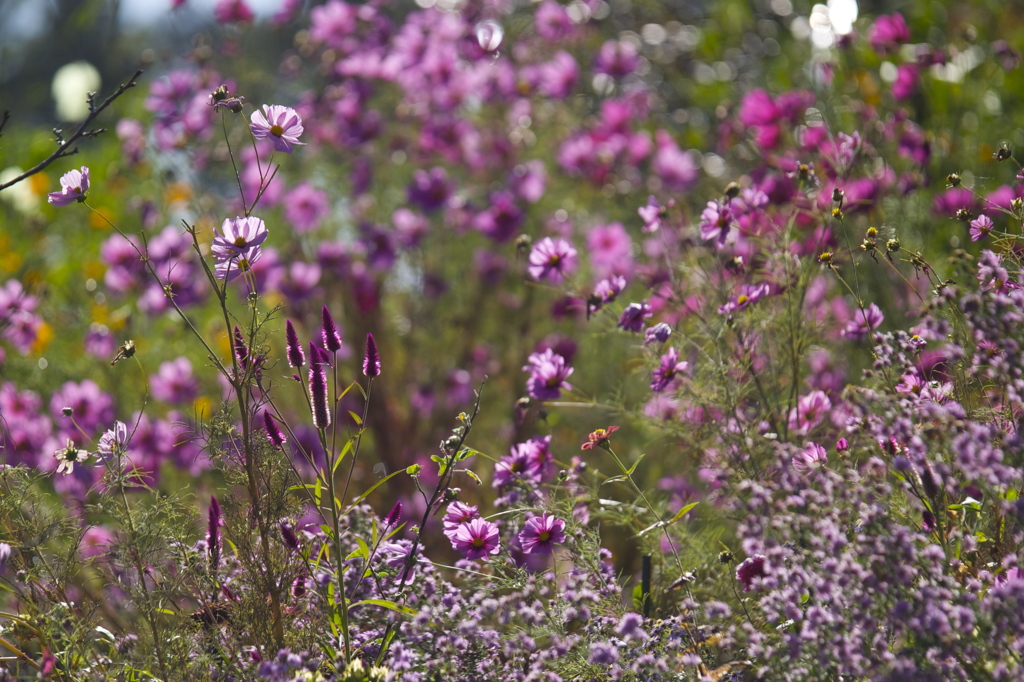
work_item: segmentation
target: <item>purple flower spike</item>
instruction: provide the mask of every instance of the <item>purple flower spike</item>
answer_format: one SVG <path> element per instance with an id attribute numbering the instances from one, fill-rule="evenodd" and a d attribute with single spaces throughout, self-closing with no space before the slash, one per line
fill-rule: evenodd
<path id="1" fill-rule="evenodd" d="M 291 320 L 287 320 L 286 325 L 286 342 L 288 362 L 290 366 L 297 369 L 302 367 L 306 363 L 301 344 L 298 339 L 297 334 Z"/>
<path id="2" fill-rule="evenodd" d="M 208 518 L 208 526 L 207 547 L 211 571 L 216 571 L 219 565 L 220 557 L 220 539 L 219 528 L 221 521 L 221 509 L 216 497 L 211 496 L 211 500 Z"/>
<path id="3" fill-rule="evenodd" d="M 328 406 L 328 392 L 325 368 L 319 351 L 311 342 L 310 348 L 309 389 L 312 406 L 312 414 L 314 426 L 318 429 L 325 429 L 329 427 L 331 422 L 330 413 Z"/>
<path id="4" fill-rule="evenodd" d="M 334 353 L 341 349 L 342 345 L 340 334 L 326 305 L 322 306 L 322 334 L 324 345 L 330 352 Z"/>
<path id="5" fill-rule="evenodd" d="M 365 354 L 363 365 L 363 374 L 372 378 L 380 375 L 381 371 L 381 365 L 380 356 L 373 335 L 370 333 L 367 334 Z"/>
<path id="6" fill-rule="evenodd" d="M 234 350 L 240 366 L 245 367 L 249 352 L 242 333 L 239 327 L 235 326 L 234 328 L 233 341 Z"/>
<path id="7" fill-rule="evenodd" d="M 280 529 L 283 541 L 290 550 L 297 551 L 299 548 L 299 542 L 297 537 L 294 532 L 292 524 L 286 521 L 280 524 Z"/>
<path id="8" fill-rule="evenodd" d="M 265 409 L 263 413 L 265 429 L 269 440 L 276 449 L 281 449 L 288 440 L 277 426 L 276 421 Z"/>
<path id="9" fill-rule="evenodd" d="M 389 528 L 396 527 L 401 518 L 402 514 L 402 502 L 397 500 L 391 511 L 389 512 L 384 521 L 385 527 Z"/>

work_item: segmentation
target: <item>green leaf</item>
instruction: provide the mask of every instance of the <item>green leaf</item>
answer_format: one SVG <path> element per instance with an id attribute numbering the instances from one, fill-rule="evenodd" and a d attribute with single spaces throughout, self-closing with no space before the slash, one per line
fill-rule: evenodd
<path id="1" fill-rule="evenodd" d="M 645 455 L 641 454 L 629 469 L 624 473 L 628 476 L 631 476 L 636 469 L 639 463 L 641 462 Z"/>
<path id="2" fill-rule="evenodd" d="M 485 454 L 473 448 L 464 446 L 457 455 L 457 461 L 462 461 L 468 458 L 474 456 L 479 455 L 484 458 L 486 458 Z"/>
<path id="3" fill-rule="evenodd" d="M 465 468 L 464 472 L 475 481 L 479 485 L 483 483 L 477 474 L 471 470 Z"/>
<path id="4" fill-rule="evenodd" d="M 383 484 L 395 476 L 404 473 L 406 470 L 398 470 L 381 479 L 368 489 L 355 500 L 354 504 L 358 505 L 375 490 Z"/>
<path id="5" fill-rule="evenodd" d="M 634 608 L 638 611 L 643 611 L 643 596 L 642 585 L 638 584 L 633 587 L 632 596 Z"/>
<path id="6" fill-rule="evenodd" d="M 667 525 L 671 525 L 679 520 L 684 516 L 691 510 L 700 503 L 697 501 L 689 504 L 680 509 L 674 517 L 669 521 Z"/>
<path id="7" fill-rule="evenodd" d="M 362 605 L 373 605 L 388 609 L 406 615 L 413 616 L 417 615 L 417 611 L 407 606 L 400 605 L 392 601 L 376 599 L 368 599 L 349 604 L 349 609 Z"/>
<path id="8" fill-rule="evenodd" d="M 177 615 L 174 611 L 162 608 L 155 608 L 154 610 L 159 613 L 162 613 L 168 615 L 173 615 L 171 616 Z"/>
<path id="9" fill-rule="evenodd" d="M 362 420 L 361 416 L 351 410 L 347 412 L 357 425 L 362 426 Z"/>

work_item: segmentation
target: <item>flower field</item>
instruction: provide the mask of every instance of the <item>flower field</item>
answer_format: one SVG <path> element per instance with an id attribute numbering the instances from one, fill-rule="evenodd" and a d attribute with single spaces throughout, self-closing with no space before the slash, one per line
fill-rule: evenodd
<path id="1" fill-rule="evenodd" d="M 13 86 L 42 38 L 2 36 L 16 59 L 0 75 L 0 680 L 239 680 L 366 682 L 622 680 L 1024 680 L 1024 171 L 1022 23 L 998 3 L 586 0 L 168 1 L 149 25 L 124 25 L 98 50 L 52 74 L 57 118 L 38 89 Z M 81 2 L 53 31 L 118 26 L 122 2 Z M 61 106 L 58 82 L 100 82 Z"/>

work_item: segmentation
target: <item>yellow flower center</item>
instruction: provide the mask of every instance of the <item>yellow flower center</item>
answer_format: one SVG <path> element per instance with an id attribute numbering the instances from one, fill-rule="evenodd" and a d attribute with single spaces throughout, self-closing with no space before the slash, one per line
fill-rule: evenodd
<path id="1" fill-rule="evenodd" d="M 285 130 L 279 125 L 273 125 L 270 129 L 271 134 L 278 137 L 282 136 Z"/>

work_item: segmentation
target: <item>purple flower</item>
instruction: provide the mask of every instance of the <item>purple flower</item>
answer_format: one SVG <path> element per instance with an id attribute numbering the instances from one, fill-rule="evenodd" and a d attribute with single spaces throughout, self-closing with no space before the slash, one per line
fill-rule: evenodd
<path id="1" fill-rule="evenodd" d="M 481 518 L 477 518 L 459 526 L 450 538 L 454 549 L 463 554 L 466 558 L 471 560 L 484 559 L 489 555 L 496 554 L 499 550 L 499 531 L 497 525 Z"/>
<path id="2" fill-rule="evenodd" d="M 326 305 L 322 306 L 322 337 L 325 349 L 333 353 L 341 349 L 342 345 L 340 334 Z"/>
<path id="3" fill-rule="evenodd" d="M 675 348 L 670 348 L 667 353 L 661 356 L 660 366 L 652 372 L 651 390 L 656 393 L 663 392 L 673 381 L 676 377 L 678 373 L 685 372 L 688 368 L 688 362 L 684 361 L 679 361 L 679 351 Z"/>
<path id="4" fill-rule="evenodd" d="M 211 501 L 208 516 L 207 548 L 210 562 L 211 570 L 216 571 L 219 565 L 220 559 L 220 534 L 219 529 L 221 522 L 221 509 L 216 497 L 211 496 Z"/>
<path id="5" fill-rule="evenodd" d="M 84 166 L 79 170 L 72 170 L 62 176 L 60 182 L 62 187 L 61 191 L 48 193 L 48 203 L 60 207 L 67 206 L 73 203 L 84 201 L 90 185 L 89 168 Z"/>
<path id="6" fill-rule="evenodd" d="M 494 487 L 503 488 L 511 485 L 521 480 L 533 483 L 541 483 L 544 477 L 544 472 L 551 458 L 548 448 L 551 440 L 551 436 L 542 439 L 536 438 L 512 446 L 510 454 L 503 457 L 496 463 L 494 477 L 492 483 Z"/>
<path id="7" fill-rule="evenodd" d="M 897 51 L 902 44 L 909 42 L 910 38 L 909 28 L 901 14 L 894 13 L 890 15 L 883 15 L 878 17 L 868 31 L 868 39 L 875 51 L 883 55 Z"/>
<path id="8" fill-rule="evenodd" d="M 897 69 L 897 76 L 892 86 L 892 92 L 895 99 L 899 101 L 909 98 L 917 89 L 920 79 L 919 67 L 915 64 L 901 64 Z"/>
<path id="9" fill-rule="evenodd" d="M 529 274 L 536 280 L 548 279 L 553 282 L 559 282 L 576 269 L 576 259 L 577 251 L 564 239 L 554 239 L 547 237 L 536 244 L 529 255 Z"/>
<path id="10" fill-rule="evenodd" d="M 826 394 L 818 389 L 802 397 L 798 401 L 797 407 L 792 410 L 789 417 L 789 428 L 798 434 L 805 434 L 822 422 L 826 414 L 832 407 L 832 403 Z"/>
<path id="11" fill-rule="evenodd" d="M 662 182 L 666 189 L 683 192 L 689 190 L 699 181 L 699 168 L 692 154 L 687 151 L 682 151 L 670 135 L 665 130 L 658 130 L 655 137 L 657 145 L 657 149 L 651 163 L 651 170 Z"/>
<path id="12" fill-rule="evenodd" d="M 644 328 L 644 320 L 654 315 L 651 308 L 645 301 L 638 303 L 630 303 L 623 312 L 617 324 L 618 327 L 626 331 L 638 333 Z"/>
<path id="13" fill-rule="evenodd" d="M 277 426 L 276 422 L 269 412 L 265 410 L 263 412 L 265 430 L 269 441 L 277 449 L 281 449 L 288 440 Z"/>
<path id="14" fill-rule="evenodd" d="M 302 182 L 285 196 L 283 201 L 285 216 L 297 232 L 301 234 L 315 230 L 320 223 L 327 214 L 329 209 L 328 197 L 326 193 L 315 188 L 307 182 Z"/>
<path id="15" fill-rule="evenodd" d="M 588 311 L 592 313 L 600 309 L 603 305 L 614 301 L 617 297 L 625 288 L 627 284 L 625 277 L 618 275 L 614 275 L 606 279 L 601 280 L 595 287 L 594 292 L 588 304 Z"/>
<path id="16" fill-rule="evenodd" d="M 765 567 L 766 557 L 762 555 L 758 554 L 743 560 L 736 569 L 736 579 L 740 581 L 744 587 L 744 592 L 749 592 L 753 587 L 753 582 L 755 578 L 766 576 L 766 571 Z"/>
<path id="17" fill-rule="evenodd" d="M 564 357 L 555 353 L 552 349 L 548 348 L 542 353 L 534 353 L 529 356 L 527 364 L 522 369 L 530 372 L 530 376 L 527 380 L 526 389 L 529 396 L 537 400 L 553 400 L 559 397 L 562 389 L 569 390 L 573 388 L 566 380 L 574 371 L 568 364 Z"/>
<path id="18" fill-rule="evenodd" d="M 259 140 L 272 139 L 275 150 L 286 153 L 291 153 L 293 145 L 305 145 L 297 139 L 304 132 L 301 118 L 294 109 L 278 105 L 262 105 L 266 115 L 257 109 L 251 116 L 251 130 L 254 137 Z"/>
<path id="19" fill-rule="evenodd" d="M 792 457 L 791 462 L 793 469 L 802 474 L 806 474 L 818 465 L 822 465 L 827 462 L 827 454 L 823 447 L 812 442 L 807 442 L 806 448 Z"/>
<path id="20" fill-rule="evenodd" d="M 668 339 L 672 332 L 671 326 L 663 322 L 655 325 L 645 330 L 644 344 L 650 344 L 655 342 L 664 343 Z"/>
<path id="21" fill-rule="evenodd" d="M 462 525 L 480 517 L 477 506 L 469 505 L 456 501 L 450 504 L 443 519 L 444 533 L 449 540 L 453 540 L 456 531 Z"/>
<path id="22" fill-rule="evenodd" d="M 433 167 L 429 171 L 421 169 L 414 171 L 413 179 L 407 190 L 409 202 L 418 205 L 425 211 L 430 212 L 441 208 L 448 200 L 452 190 L 445 169 L 440 167 Z"/>
<path id="23" fill-rule="evenodd" d="M 313 423 L 316 428 L 322 430 L 328 428 L 331 422 L 330 411 L 328 405 L 328 389 L 326 379 L 326 371 L 319 350 L 310 342 L 309 392 L 311 400 Z"/>
<path id="24" fill-rule="evenodd" d="M 546 0 L 538 6 L 534 19 L 536 33 L 543 39 L 554 42 L 566 38 L 573 31 L 573 23 L 565 7 L 554 0 Z"/>
<path id="25" fill-rule="evenodd" d="M 639 55 L 636 46 L 629 42 L 624 41 L 608 40 L 601 47 L 595 60 L 594 67 L 595 73 L 605 74 L 614 78 L 620 78 L 634 72 L 639 62 Z"/>
<path id="26" fill-rule="evenodd" d="M 729 203 L 721 203 L 717 201 L 709 201 L 701 215 L 700 225 L 700 235 L 703 240 L 714 240 L 719 247 L 725 243 L 731 226 L 735 223 L 733 213 Z"/>
<path id="27" fill-rule="evenodd" d="M 769 293 L 770 287 L 768 283 L 762 283 L 758 285 L 742 285 L 740 294 L 730 298 L 728 302 L 721 306 L 718 310 L 719 313 L 726 314 L 740 311 L 764 297 Z"/>
<path id="28" fill-rule="evenodd" d="M 255 16 L 252 10 L 244 0 L 219 0 L 214 8 L 214 16 L 217 21 L 222 24 L 231 23 L 250 23 L 254 20 Z"/>
<path id="29" fill-rule="evenodd" d="M 619 652 L 615 645 L 610 642 L 601 641 L 591 643 L 589 647 L 589 655 L 588 662 L 599 665 L 611 665 L 616 663 L 619 658 Z"/>
<path id="30" fill-rule="evenodd" d="M 648 204 L 638 208 L 638 214 L 644 222 L 642 229 L 643 233 L 652 233 L 660 229 L 661 223 L 667 212 L 667 207 L 662 207 L 655 197 L 651 195 L 648 200 Z M 674 201 L 669 200 L 668 206 L 674 205 Z"/>
<path id="31" fill-rule="evenodd" d="M 193 401 L 198 394 L 199 386 L 193 375 L 191 362 L 186 357 L 179 357 L 174 360 L 162 363 L 157 374 L 150 377 L 150 383 L 153 396 L 157 399 L 169 403 L 183 403 Z"/>
<path id="32" fill-rule="evenodd" d="M 97 446 L 98 453 L 105 458 L 120 458 L 126 454 L 129 436 L 127 427 L 125 423 L 120 421 L 116 421 L 114 427 L 103 434 L 100 439 Z"/>
<path id="33" fill-rule="evenodd" d="M 872 303 L 865 309 L 858 309 L 854 314 L 854 319 L 847 323 L 843 331 L 843 335 L 847 338 L 854 340 L 860 340 L 866 337 L 869 332 L 879 327 L 884 319 L 884 315 L 876 304 Z"/>
<path id="34" fill-rule="evenodd" d="M 366 340 L 366 344 L 363 365 L 363 371 L 364 375 L 371 378 L 379 376 L 381 372 L 381 362 L 379 353 L 373 335 L 368 332 Z"/>
<path id="35" fill-rule="evenodd" d="M 297 369 L 302 367 L 305 363 L 305 359 L 301 343 L 299 341 L 294 327 L 290 319 L 286 321 L 286 344 L 288 361 L 290 366 Z"/>
<path id="36" fill-rule="evenodd" d="M 625 228 L 621 223 L 616 222 L 605 225 L 594 226 L 587 235 L 587 246 L 590 252 L 590 258 L 595 276 L 601 276 L 620 275 L 628 273 L 632 270 L 632 240 Z"/>
<path id="37" fill-rule="evenodd" d="M 222 224 L 221 233 L 215 236 L 212 246 L 212 252 L 217 258 L 226 259 L 243 256 L 253 248 L 261 245 L 267 239 L 268 231 L 263 220 L 255 217 L 238 217 L 234 219 L 226 219 Z"/>
<path id="38" fill-rule="evenodd" d="M 384 524 L 385 528 L 391 528 L 397 525 L 401 519 L 403 506 L 401 501 L 399 499 L 384 519 Z"/>
<path id="39" fill-rule="evenodd" d="M 528 519 L 525 524 L 523 529 L 518 535 L 523 552 L 527 554 L 537 554 L 550 555 L 554 545 L 563 543 L 565 539 L 564 529 L 565 522 L 544 512 L 541 516 Z"/>
<path id="40" fill-rule="evenodd" d="M 970 235 L 972 241 L 979 241 L 987 236 L 991 232 L 994 227 L 992 220 L 984 214 L 982 214 L 970 222 Z"/>

